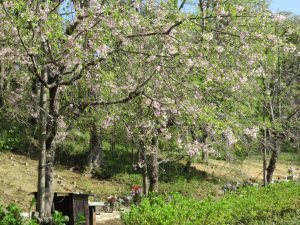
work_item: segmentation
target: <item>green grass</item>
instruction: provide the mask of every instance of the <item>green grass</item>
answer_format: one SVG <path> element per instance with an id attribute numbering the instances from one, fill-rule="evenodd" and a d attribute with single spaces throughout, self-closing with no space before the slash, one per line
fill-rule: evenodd
<path id="1" fill-rule="evenodd" d="M 300 165 L 300 158 L 298 153 L 294 152 L 281 152 L 279 156 L 279 160 L 283 163 L 283 162 L 290 163 L 298 165 Z M 262 155 L 251 155 L 249 158 L 253 160 L 262 160 Z M 268 160 L 270 158 L 270 154 L 268 154 L 267 157 Z"/>
<path id="2" fill-rule="evenodd" d="M 203 200 L 197 200 L 193 198 L 183 196 L 179 194 L 152 196 L 143 200 L 139 206 L 133 206 L 129 212 L 123 214 L 122 219 L 126 225 L 133 225 L 137 224 L 142 225 L 191 225 L 239 224 L 284 224 L 288 225 L 295 224 L 300 224 L 300 183 L 290 182 L 270 185 L 265 188 L 250 187 L 242 189 L 233 194 L 228 194 L 223 198 L 218 200 L 209 196 Z"/>

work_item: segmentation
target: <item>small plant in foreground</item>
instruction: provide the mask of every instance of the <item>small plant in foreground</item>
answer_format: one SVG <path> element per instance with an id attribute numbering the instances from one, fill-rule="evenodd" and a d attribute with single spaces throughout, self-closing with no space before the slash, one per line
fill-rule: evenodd
<path id="1" fill-rule="evenodd" d="M 34 220 L 28 220 L 24 219 L 21 215 L 21 209 L 19 208 L 14 204 L 9 204 L 4 210 L 2 206 L 0 206 L 0 225 L 38 225 L 38 223 Z"/>
<path id="2" fill-rule="evenodd" d="M 62 212 L 56 211 L 55 210 L 52 216 L 52 220 L 54 225 L 65 225 L 65 222 L 67 222 L 66 219 L 69 220 L 66 218 L 67 217 L 63 215 Z"/>

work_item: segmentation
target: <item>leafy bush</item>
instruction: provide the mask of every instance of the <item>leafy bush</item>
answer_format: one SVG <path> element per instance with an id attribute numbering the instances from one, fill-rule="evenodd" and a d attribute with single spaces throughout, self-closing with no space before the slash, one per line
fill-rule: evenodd
<path id="1" fill-rule="evenodd" d="M 300 183 L 289 182 L 291 183 L 285 183 L 270 185 L 265 188 L 249 187 L 242 189 L 235 193 L 226 195 L 223 199 L 219 200 L 209 197 L 201 201 L 185 197 L 179 194 L 173 194 L 169 196 L 152 196 L 144 199 L 139 206 L 132 206 L 131 210 L 127 213 L 123 214 L 122 219 L 126 225 L 136 224 L 143 225 L 152 225 L 199 224 L 274 224 L 300 224 L 300 210 L 299 212 L 300 203 L 299 199 L 300 195 Z"/>
<path id="2" fill-rule="evenodd" d="M 76 221 L 75 225 L 81 225 L 86 223 L 86 219 L 85 215 L 81 213 L 82 214 L 77 215 Z"/>
<path id="3" fill-rule="evenodd" d="M 66 218 L 65 217 L 62 213 L 63 212 L 60 212 L 55 210 L 52 216 L 53 224 L 56 225 L 65 225 Z"/>
<path id="4" fill-rule="evenodd" d="M 6 119 L 4 119 L 2 113 L 0 113 L 0 125 L 1 123 L 0 132 L 0 151 L 13 151 L 23 153 L 24 149 L 28 149 L 32 140 L 29 138 L 32 136 L 30 132 L 32 132 L 27 127 L 12 120 Z"/>
<path id="5" fill-rule="evenodd" d="M 21 211 L 15 204 L 11 204 L 6 207 L 6 209 L 5 211 L 1 205 L 0 208 L 0 225 L 38 225 L 38 223 L 34 220 L 27 220 L 25 219 L 20 215 Z"/>

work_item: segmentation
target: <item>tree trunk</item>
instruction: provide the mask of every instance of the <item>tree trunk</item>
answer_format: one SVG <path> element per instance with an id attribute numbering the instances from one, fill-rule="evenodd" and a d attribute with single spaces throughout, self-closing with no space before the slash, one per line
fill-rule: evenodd
<path id="1" fill-rule="evenodd" d="M 110 146 L 111 154 L 113 158 L 115 155 L 115 122 L 113 122 L 113 126 L 111 135 Z"/>
<path id="2" fill-rule="evenodd" d="M 195 141 L 199 141 L 206 145 L 207 145 L 209 136 L 208 133 L 208 125 L 207 127 L 204 123 L 202 126 L 203 135 L 200 137 L 195 133 L 194 129 L 199 129 L 194 127 L 190 130 L 191 132 L 192 140 Z M 207 151 L 203 151 L 202 154 L 202 159 L 203 163 L 208 164 L 208 160 L 209 156 Z M 191 163 L 188 165 L 188 161 L 185 168 L 185 171 L 188 171 L 188 167 Z"/>
<path id="3" fill-rule="evenodd" d="M 34 77 L 31 82 L 32 82 L 31 87 L 32 96 L 34 96 L 31 99 L 33 105 L 34 115 L 31 115 L 30 122 L 33 127 L 37 127 L 36 126 L 38 122 L 38 119 L 35 114 L 38 110 L 38 82 L 37 78 Z"/>
<path id="4" fill-rule="evenodd" d="M 159 173 L 158 156 L 158 138 L 156 137 L 154 137 L 152 141 L 152 149 L 150 159 L 151 157 L 150 173 L 149 180 L 150 182 L 149 187 L 149 191 L 152 192 L 156 192 L 158 191 Z"/>
<path id="5" fill-rule="evenodd" d="M 298 140 L 297 146 L 297 150 L 299 155 L 299 160 L 300 158 L 300 144 Z"/>
<path id="6" fill-rule="evenodd" d="M 89 152 L 87 160 L 87 164 L 89 168 L 89 172 L 93 172 L 92 171 L 100 166 L 103 153 L 102 142 L 102 132 L 101 130 L 95 122 L 93 122 L 90 131 L 90 135 Z"/>
<path id="7" fill-rule="evenodd" d="M 264 130 L 264 139 L 263 154 L 263 186 L 266 186 L 267 182 L 266 171 L 266 164 L 267 148 L 267 132 L 265 127 Z"/>
<path id="8" fill-rule="evenodd" d="M 267 168 L 266 167 L 267 162 L 266 164 L 267 148 L 267 129 L 265 124 L 264 125 L 264 141 L 262 155 L 263 153 L 263 186 L 266 186 L 267 182 L 266 171 Z M 264 90 L 264 98 L 262 107 L 263 109 L 263 122 L 265 123 L 266 120 L 266 94 Z"/>
<path id="9" fill-rule="evenodd" d="M 205 146 L 206 145 L 208 144 L 208 134 L 206 130 L 206 128 L 204 128 L 203 131 L 204 133 L 201 139 L 201 140 Z M 202 162 L 206 164 L 208 164 L 208 162 L 209 156 L 208 151 L 202 151 Z"/>
<path id="10" fill-rule="evenodd" d="M 208 164 L 208 152 L 203 152 L 202 159 L 203 163 Z"/>
<path id="11" fill-rule="evenodd" d="M 276 164 L 278 160 L 278 158 L 280 151 L 280 147 L 279 140 L 275 140 L 275 145 L 273 149 L 272 150 L 271 156 L 267 170 L 267 182 L 269 183 L 273 182 L 272 181 L 273 174 L 276 168 Z"/>
<path id="12" fill-rule="evenodd" d="M 204 0 L 199 0 L 199 6 L 201 13 L 202 19 L 201 23 L 202 27 L 202 34 L 204 33 L 205 29 L 205 23 L 206 11 L 207 3 L 204 2 Z"/>
<path id="13" fill-rule="evenodd" d="M 134 153 L 134 149 L 131 145 L 131 155 L 132 165 L 133 165 L 135 161 L 134 157 L 135 159 Z"/>
<path id="14" fill-rule="evenodd" d="M 147 196 L 149 188 L 148 179 L 148 171 L 147 158 L 145 149 L 145 145 L 144 145 L 143 141 L 139 141 L 139 152 L 141 156 L 143 162 L 141 170 L 142 177 L 143 183 L 143 192 L 144 196 Z"/>
<path id="15" fill-rule="evenodd" d="M 56 85 L 55 87 L 49 89 L 49 117 L 47 125 L 47 132 L 46 151 L 47 155 L 46 162 L 45 176 L 46 180 L 45 187 L 45 216 L 47 217 L 51 217 L 51 213 L 54 194 L 54 165 L 55 151 L 55 147 L 53 144 L 53 142 L 57 133 L 58 126 L 57 122 L 58 118 L 57 103 L 57 96 L 59 89 Z M 53 82 L 49 76 L 49 83 L 52 84 L 52 81 Z"/>
<path id="16" fill-rule="evenodd" d="M 46 163 L 45 176 L 46 181 L 45 186 L 45 217 L 51 217 L 52 208 L 53 204 L 54 192 L 54 163 L 55 151 L 52 145 L 51 147 L 46 149 L 47 153 Z"/>
<path id="17" fill-rule="evenodd" d="M 190 158 L 186 163 L 184 170 L 184 172 L 190 172 L 190 170 L 189 170 L 192 162 L 191 162 Z"/>
<path id="18" fill-rule="evenodd" d="M 299 139 L 297 145 L 297 149 L 299 156 L 299 160 L 300 158 L 300 146 Z"/>
<path id="19" fill-rule="evenodd" d="M 209 137 L 211 134 L 211 130 L 210 126 L 206 125 L 202 125 L 204 126 L 203 129 L 203 133 L 202 140 L 204 144 L 204 145 L 208 145 Z M 208 164 L 209 156 L 209 155 L 208 151 L 203 151 L 202 159 L 203 163 Z"/>
<path id="20" fill-rule="evenodd" d="M 297 151 L 299 155 L 299 160 L 300 158 L 300 141 L 298 131 L 297 132 L 297 140 L 296 138 L 297 146 Z"/>
<path id="21" fill-rule="evenodd" d="M 0 63 L 0 72 L 1 70 L 0 75 L 0 107 L 1 109 L 4 105 L 4 98 L 3 94 L 4 90 L 4 81 L 6 73 L 5 72 L 5 68 L 4 64 L 5 64 L 3 60 L 1 60 Z"/>
<path id="22" fill-rule="evenodd" d="M 57 100 L 58 86 L 55 86 L 49 89 L 49 109 L 47 106 L 47 99 L 46 90 L 41 83 L 41 89 L 40 94 L 41 98 L 40 109 L 40 121 L 39 121 L 41 129 L 40 138 L 40 160 L 39 165 L 38 198 L 38 206 L 41 210 L 39 217 L 42 224 L 52 224 L 51 220 L 51 216 L 52 206 L 54 194 L 54 188 L 53 184 L 54 180 L 54 172 L 53 168 L 55 148 L 54 150 L 53 145 L 53 141 L 57 133 L 57 121 L 58 117 L 57 104 Z M 52 85 L 56 83 L 55 76 L 50 75 L 50 70 L 45 66 L 42 72 L 42 79 L 48 84 Z M 45 54 L 49 54 L 47 44 L 45 40 L 43 40 L 42 46 L 41 46 Z M 45 32 L 46 23 L 41 23 L 41 33 Z M 42 1 L 46 4 L 44 6 L 47 11 L 48 7 L 48 0 Z M 46 120 L 46 115 L 48 116 Z"/>
<path id="23" fill-rule="evenodd" d="M 148 182 L 148 176 L 147 165 L 145 162 L 145 165 L 142 171 L 143 187 L 143 192 L 144 196 L 147 196 L 149 187 Z"/>
<path id="24" fill-rule="evenodd" d="M 46 140 L 47 138 L 46 131 L 47 117 L 46 119 L 47 103 L 47 96 L 45 88 L 42 84 L 40 88 L 39 115 L 39 150 L 40 156 L 39 154 L 38 176 L 38 183 L 37 204 L 37 210 L 39 213 L 39 218 L 43 218 L 45 213 L 45 177 L 46 155 Z M 47 75 L 47 71 L 43 71 L 43 78 L 46 79 Z"/>

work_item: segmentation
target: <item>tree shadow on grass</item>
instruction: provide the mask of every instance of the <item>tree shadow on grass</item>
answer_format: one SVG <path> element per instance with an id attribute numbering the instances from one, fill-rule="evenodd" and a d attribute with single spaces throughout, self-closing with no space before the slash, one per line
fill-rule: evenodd
<path id="1" fill-rule="evenodd" d="M 120 176 L 125 173 L 129 175 L 139 175 L 140 173 L 134 169 L 132 162 L 132 156 L 131 152 L 122 151 L 113 156 L 109 153 L 106 153 L 103 165 L 97 170 L 95 172 L 94 177 L 100 179 L 112 179 L 117 176 Z M 173 162 L 171 163 L 166 163 L 160 164 L 160 171 L 159 178 L 160 182 L 170 183 L 178 180 L 179 179 L 183 179 L 188 182 L 192 180 L 202 181 L 209 180 L 213 182 L 220 179 L 213 176 L 213 175 L 209 174 L 205 171 L 198 170 L 198 169 L 192 166 L 186 171 L 186 165 L 182 162 Z M 137 162 L 137 160 L 134 161 Z"/>

